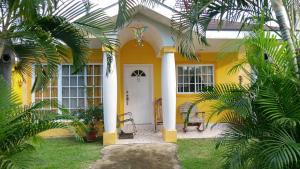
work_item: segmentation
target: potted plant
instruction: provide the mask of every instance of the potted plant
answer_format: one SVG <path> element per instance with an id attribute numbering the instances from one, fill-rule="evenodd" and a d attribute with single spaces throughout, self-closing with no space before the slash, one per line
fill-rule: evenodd
<path id="1" fill-rule="evenodd" d="M 86 141 L 90 142 L 95 141 L 96 141 L 98 134 L 99 127 L 98 126 L 99 123 L 102 123 L 103 119 L 103 107 L 101 106 L 92 106 L 85 110 L 81 110 L 74 112 L 74 115 L 84 122 L 83 123 L 86 125 L 86 132 L 84 137 Z"/>

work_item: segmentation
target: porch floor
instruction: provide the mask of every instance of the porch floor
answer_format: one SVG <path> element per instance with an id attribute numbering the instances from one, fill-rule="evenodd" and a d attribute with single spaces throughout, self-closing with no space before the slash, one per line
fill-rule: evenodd
<path id="1" fill-rule="evenodd" d="M 158 126 L 160 127 L 158 131 L 159 132 L 154 132 L 154 125 L 150 124 L 148 125 L 136 125 L 137 131 L 137 132 L 133 139 L 119 139 L 117 140 L 117 144 L 131 144 L 152 143 L 163 143 L 163 137 L 160 128 L 163 126 Z M 215 127 L 212 130 L 211 127 L 207 127 L 205 130 L 201 132 L 197 131 L 196 127 L 188 127 L 188 130 L 185 134 L 183 131 L 183 125 L 177 125 L 177 138 L 180 139 L 202 138 L 215 138 L 219 136 L 225 128 L 225 127 L 220 125 Z M 132 126 L 126 124 L 123 128 L 124 131 L 127 132 L 131 131 Z"/>

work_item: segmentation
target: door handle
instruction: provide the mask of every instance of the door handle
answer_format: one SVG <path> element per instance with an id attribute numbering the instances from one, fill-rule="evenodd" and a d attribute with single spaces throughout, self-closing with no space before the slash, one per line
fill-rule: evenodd
<path id="1" fill-rule="evenodd" d="M 126 105 L 128 105 L 129 101 L 129 97 L 128 90 L 126 90 Z"/>

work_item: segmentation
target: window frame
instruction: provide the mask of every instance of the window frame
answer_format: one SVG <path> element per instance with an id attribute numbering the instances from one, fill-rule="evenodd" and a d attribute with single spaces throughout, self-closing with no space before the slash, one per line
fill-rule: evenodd
<path id="1" fill-rule="evenodd" d="M 33 87 L 35 80 L 35 65 L 37 64 L 32 64 L 31 81 L 31 88 Z M 57 85 L 55 86 L 53 86 L 57 88 L 57 97 L 53 97 L 58 100 L 56 101 L 59 102 L 59 78 L 58 74 L 56 75 L 57 79 Z M 50 88 L 49 96 L 49 100 L 53 99 L 51 98 L 52 96 L 52 79 L 50 79 L 50 84 L 46 87 L 49 88 Z M 36 92 L 32 92 L 31 97 L 31 102 L 35 102 L 36 100 L 36 95 L 35 97 Z M 49 108 L 41 108 L 41 110 L 46 111 L 51 111 L 53 110 L 51 106 L 51 101 L 50 102 Z M 42 96 L 40 98 L 41 101 L 46 100 L 47 100 L 43 95 L 43 91 L 41 92 Z M 47 64 L 41 64 L 41 66 L 47 66 Z M 59 113 L 60 112 L 59 108 L 54 108 L 57 109 Z M 59 69 L 59 65 L 57 65 L 58 70 Z M 42 90 L 44 90 L 43 88 Z"/>
<path id="2" fill-rule="evenodd" d="M 96 66 L 100 66 L 100 71 L 102 73 L 96 76 L 99 76 L 101 80 L 101 82 L 98 87 L 100 88 L 100 95 L 99 99 L 98 97 L 96 98 L 101 100 L 99 101 L 103 103 L 103 63 L 87 63 L 85 69 L 84 67 L 84 72 L 82 76 L 84 76 L 84 102 L 85 108 L 88 108 L 88 104 L 87 89 L 87 76 L 88 78 L 87 71 L 87 66 L 91 65 Z M 63 78 L 62 71 L 62 66 L 64 65 L 71 66 L 74 64 L 67 63 L 63 63 L 58 65 L 57 78 L 57 101 L 59 105 L 62 105 L 62 87 L 63 89 L 62 82 L 62 76 Z M 32 74 L 31 81 L 31 87 L 33 87 L 35 78 L 35 65 L 37 64 L 32 64 L 32 71 L 31 76 Z M 35 96 L 35 92 L 34 91 L 31 95 L 31 101 L 34 102 L 35 102 L 36 98 Z M 59 109 L 57 110 L 58 114 L 62 114 L 61 110 Z M 93 81 L 95 80 L 94 78 L 94 74 L 93 74 Z M 94 88 L 93 90 L 93 97 L 94 95 Z M 44 65 L 48 65 L 46 64 L 41 64 Z M 79 86 L 75 86 L 73 87 L 77 87 Z M 93 69 L 93 73 L 94 73 L 94 71 Z M 93 99 L 95 99 L 94 97 Z"/>
<path id="3" fill-rule="evenodd" d="M 181 67 L 194 67 L 196 72 L 196 67 L 197 68 L 198 67 L 207 66 L 211 66 L 212 68 L 212 87 L 216 86 L 215 85 L 215 65 L 213 64 L 176 64 L 176 94 L 184 95 L 185 94 L 194 94 L 205 93 L 205 91 L 197 92 L 196 89 L 196 73 L 195 74 L 194 76 L 195 80 L 194 84 L 195 86 L 195 92 L 179 92 L 178 89 L 178 76 L 179 78 L 178 72 L 178 68 Z"/>

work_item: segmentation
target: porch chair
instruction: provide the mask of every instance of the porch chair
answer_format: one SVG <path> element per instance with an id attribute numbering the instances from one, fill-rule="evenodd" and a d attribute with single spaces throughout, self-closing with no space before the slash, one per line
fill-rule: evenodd
<path id="1" fill-rule="evenodd" d="M 157 131 L 158 125 L 162 125 L 163 123 L 162 107 L 162 98 L 158 98 L 160 99 L 156 99 L 154 103 L 154 127 L 156 133 Z"/>
<path id="2" fill-rule="evenodd" d="M 119 139 L 132 139 L 137 132 L 136 126 L 131 112 L 127 112 L 127 113 L 117 115 L 117 118 L 118 128 L 120 128 L 120 132 L 118 133 L 119 135 Z M 126 122 L 130 122 L 132 127 L 132 132 L 127 133 L 122 130 L 121 128 L 121 124 L 125 124 Z M 121 120 L 122 119 L 124 120 Z"/>
<path id="3" fill-rule="evenodd" d="M 186 132 L 187 132 L 187 126 L 197 126 L 197 130 L 200 131 L 204 131 L 205 129 L 205 112 L 199 112 L 194 104 L 190 102 L 184 102 L 179 108 L 179 110 L 183 118 L 184 122 L 184 126 L 183 131 Z M 188 117 L 188 112 L 191 107 L 192 106 L 191 112 L 190 113 L 188 118 L 187 115 Z M 202 126 L 202 129 L 199 128 Z"/>

